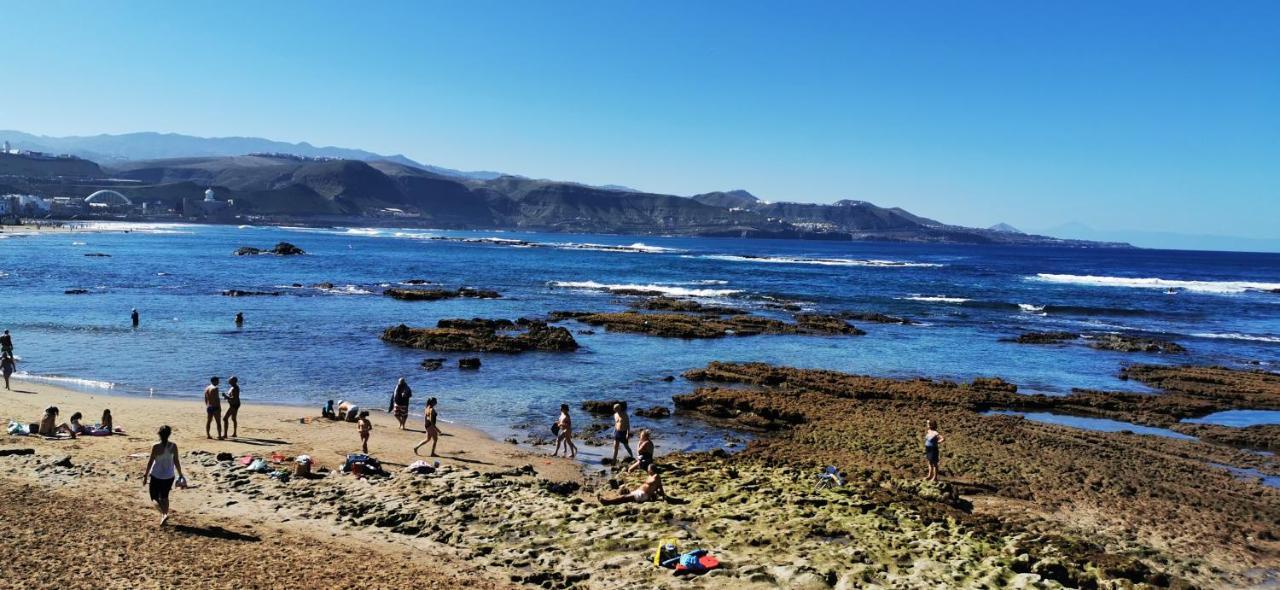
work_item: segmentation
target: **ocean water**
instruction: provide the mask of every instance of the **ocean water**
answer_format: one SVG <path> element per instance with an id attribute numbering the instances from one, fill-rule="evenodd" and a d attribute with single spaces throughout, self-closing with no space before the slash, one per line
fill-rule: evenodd
<path id="1" fill-rule="evenodd" d="M 1005 247 L 344 228 L 329 229 L 114 223 L 115 233 L 76 233 L 0 239 L 0 326 L 13 331 L 20 370 L 32 376 L 119 394 L 198 397 L 209 375 L 239 375 L 245 400 L 317 405 L 328 399 L 350 399 L 371 407 L 385 407 L 396 378 L 406 376 L 415 389 L 415 412 L 429 394 L 441 399 L 441 415 L 504 436 L 529 428 L 542 435 L 562 402 L 624 397 L 634 408 L 669 404 L 671 395 L 692 390 L 688 382 L 660 380 L 714 360 L 767 362 L 892 377 L 921 376 L 961 380 L 1000 375 L 1030 392 L 1065 393 L 1076 387 L 1145 392 L 1143 385 L 1116 379 L 1124 363 L 1203 363 L 1280 370 L 1280 292 L 1280 255 L 1142 250 L 1095 250 Z M 854 310 L 909 316 L 917 325 L 854 323 L 869 333 L 861 337 L 765 336 L 688 341 L 604 332 L 568 322 L 583 349 L 561 354 L 484 355 L 480 372 L 457 371 L 456 355 L 403 349 L 380 342 L 381 330 L 400 323 L 424 327 L 444 318 L 539 316 L 553 310 L 621 310 L 628 299 L 610 288 L 637 289 L 739 306 L 786 318 L 769 304 L 789 301 L 818 312 Z M 1141 332 L 1177 340 L 1189 349 L 1186 355 L 1125 354 L 1093 350 L 1081 343 L 1041 346 L 1001 341 L 1031 330 Z M 410 279 L 499 290 L 503 299 L 402 302 L 380 295 L 383 289 Z M 661 426 L 667 450 L 723 443 L 695 421 L 677 418 L 659 422 L 636 419 L 637 426 Z M 308 251 L 302 257 L 233 257 L 239 246 L 268 247 L 286 240 Z M 225 289 L 282 291 L 279 297 L 225 298 Z M 418 368 L 426 357 L 447 357 L 446 369 L 430 373 Z M 141 328 L 130 329 L 129 310 L 141 311 Z M 291 286 L 333 282 L 334 290 Z M 232 324 L 236 311 L 246 314 L 243 329 Z M 66 289 L 88 289 L 89 295 L 65 295 Z"/>

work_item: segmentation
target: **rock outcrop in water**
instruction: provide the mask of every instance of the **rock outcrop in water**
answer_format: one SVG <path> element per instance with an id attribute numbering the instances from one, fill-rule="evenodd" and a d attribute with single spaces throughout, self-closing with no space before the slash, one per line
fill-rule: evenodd
<path id="1" fill-rule="evenodd" d="M 1096 349 L 1123 352 L 1179 353 L 1185 353 L 1185 348 L 1178 344 L 1170 341 L 1137 336 L 1116 334 L 1097 334 L 1089 336 L 1089 346 Z"/>
<path id="2" fill-rule="evenodd" d="M 1074 340 L 1080 338 L 1079 334 L 1071 332 L 1031 332 L 1021 334 L 1013 341 L 1023 344 L 1056 344 Z"/>
<path id="3" fill-rule="evenodd" d="M 510 333 L 475 323 L 475 320 L 440 320 L 443 325 L 461 325 L 454 322 L 465 322 L 466 327 L 411 328 L 403 324 L 388 329 L 380 336 L 383 341 L 412 348 L 445 352 L 485 352 L 516 353 L 530 351 L 566 352 L 576 350 L 578 345 L 568 330 L 561 327 L 552 327 L 540 322 L 530 323 L 525 331 Z"/>
<path id="4" fill-rule="evenodd" d="M 882 313 L 872 312 L 844 312 L 838 315 L 844 319 L 852 321 L 860 321 L 885 324 L 900 324 L 907 325 L 912 324 L 915 322 L 907 317 L 887 315 Z"/>
<path id="5" fill-rule="evenodd" d="M 278 291 L 257 291 L 249 290 L 229 289 L 222 292 L 222 296 L 235 297 L 262 296 L 278 296 L 282 293 Z"/>
<path id="6" fill-rule="evenodd" d="M 387 288 L 382 294 L 396 299 L 408 301 L 433 301 L 446 299 L 461 298 L 493 299 L 502 297 L 497 291 L 485 290 L 463 287 L 454 290 L 440 289 L 417 289 Z"/>
<path id="7" fill-rule="evenodd" d="M 704 304 L 694 300 L 669 297 L 649 297 L 630 302 L 629 306 L 638 309 L 650 311 L 664 311 L 688 313 L 700 313 L 716 315 L 732 315 L 745 314 L 745 310 L 723 306 Z"/>
<path id="8" fill-rule="evenodd" d="M 236 250 L 234 254 L 238 256 L 255 255 L 268 254 L 282 256 L 292 256 L 306 254 L 302 249 L 288 242 L 280 242 L 270 249 L 265 250 L 253 247 L 242 247 Z"/>
<path id="9" fill-rule="evenodd" d="M 611 331 L 636 333 L 664 337 L 694 339 L 768 334 L 849 335 L 860 335 L 865 333 L 838 317 L 808 314 L 797 316 L 797 323 L 789 323 L 774 319 L 748 315 L 733 315 L 725 317 L 684 313 L 650 313 L 628 312 L 598 313 L 574 312 L 553 312 L 550 316 L 551 322 L 572 319 L 592 326 L 602 326 Z"/>

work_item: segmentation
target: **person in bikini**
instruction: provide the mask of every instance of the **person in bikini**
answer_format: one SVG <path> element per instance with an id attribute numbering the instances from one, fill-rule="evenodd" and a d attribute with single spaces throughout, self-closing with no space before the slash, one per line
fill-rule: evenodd
<path id="1" fill-rule="evenodd" d="M 557 435 L 556 448 L 552 455 L 557 457 L 562 445 L 567 455 L 571 458 L 576 458 L 577 448 L 572 439 L 572 420 L 569 414 L 569 408 L 568 404 L 562 404 L 560 408 L 560 414 L 558 419 L 555 424 L 557 427 Z"/>
<path id="2" fill-rule="evenodd" d="M 426 433 L 426 437 L 414 447 L 414 452 L 417 456 L 419 448 L 428 442 L 431 442 L 430 456 L 436 457 L 436 447 L 440 435 L 440 431 L 437 426 L 438 413 L 435 407 L 437 403 L 436 398 L 432 397 L 427 400 L 424 419 L 424 424 Z"/>
<path id="3" fill-rule="evenodd" d="M 597 500 L 603 505 L 615 505 L 631 502 L 640 503 L 667 498 L 656 465 L 651 464 L 646 471 L 649 475 L 643 483 L 631 492 L 608 498 L 597 494 Z"/>
<path id="4" fill-rule="evenodd" d="M 212 439 L 210 432 L 210 425 L 216 425 L 219 440 L 225 438 L 222 430 L 220 392 L 218 386 L 220 382 L 219 377 L 215 376 L 210 379 L 210 384 L 204 389 L 204 402 L 206 406 L 206 412 L 207 416 L 206 425 L 206 437 Z"/>
<path id="5" fill-rule="evenodd" d="M 238 411 L 241 405 L 240 390 L 237 376 L 232 376 L 228 379 L 229 389 L 222 397 L 227 401 L 228 407 L 226 412 L 222 417 L 222 433 L 228 432 L 230 428 L 235 428 L 231 432 L 230 437 L 238 437 Z"/>

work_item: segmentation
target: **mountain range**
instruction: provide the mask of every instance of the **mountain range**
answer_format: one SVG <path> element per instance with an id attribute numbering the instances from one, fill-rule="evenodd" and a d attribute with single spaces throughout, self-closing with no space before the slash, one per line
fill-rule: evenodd
<path id="1" fill-rule="evenodd" d="M 1086 247 L 1126 245 L 1029 235 L 999 227 L 984 229 L 950 225 L 895 208 L 881 207 L 865 201 L 845 200 L 830 204 L 767 202 L 744 190 L 705 193 L 689 197 L 649 193 L 615 185 L 605 187 L 484 172 L 461 172 L 424 165 L 399 155 L 385 156 L 361 150 L 284 143 L 255 138 L 200 138 L 170 134 L 145 133 L 66 138 L 50 138 L 0 130 L 0 138 L 19 148 L 81 156 L 64 158 L 0 154 L 0 192 L 19 192 L 54 196 L 84 196 L 107 187 L 135 200 L 178 210 L 186 217 L 203 217 L 206 211 L 183 210 L 184 204 L 203 199 L 205 188 L 212 188 L 218 200 L 234 202 L 209 220 L 230 220 L 238 217 L 270 222 L 415 224 L 443 228 L 487 229 L 514 228 L 544 231 L 852 240 L 1050 245 Z"/>

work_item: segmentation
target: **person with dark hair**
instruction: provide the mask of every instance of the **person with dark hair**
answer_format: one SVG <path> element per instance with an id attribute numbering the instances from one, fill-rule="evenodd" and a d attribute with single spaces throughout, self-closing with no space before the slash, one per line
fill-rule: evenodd
<path id="1" fill-rule="evenodd" d="M 210 425 L 216 425 L 219 440 L 224 439 L 221 418 L 221 407 L 220 394 L 218 386 L 220 381 L 216 375 L 210 378 L 210 384 L 204 389 L 204 402 L 206 406 L 206 437 L 212 439 L 210 432 Z"/>
<path id="2" fill-rule="evenodd" d="M 368 455 L 368 442 L 372 427 L 368 410 L 360 412 L 358 419 L 357 426 L 362 443 L 362 453 Z"/>
<path id="3" fill-rule="evenodd" d="M 222 417 L 222 431 L 223 435 L 228 432 L 230 428 L 235 428 L 231 432 L 230 437 L 238 437 L 238 411 L 241 405 L 240 390 L 237 376 L 232 376 L 228 378 L 229 390 L 222 396 L 228 402 L 228 407 L 226 412 Z"/>
<path id="4" fill-rule="evenodd" d="M 654 463 L 655 446 L 652 437 L 651 431 L 647 429 L 642 429 L 639 435 L 639 443 L 637 449 L 639 457 L 634 463 L 627 468 L 627 473 L 638 469 L 646 472 L 648 467 Z"/>
<path id="5" fill-rule="evenodd" d="M 417 456 L 419 448 L 428 442 L 432 442 L 430 456 L 436 457 L 436 447 L 440 435 L 440 431 L 437 426 L 438 413 L 435 407 L 437 403 L 436 398 L 432 397 L 427 400 L 424 415 L 424 424 L 426 433 L 426 437 L 414 447 L 414 452 Z"/>
<path id="6" fill-rule="evenodd" d="M 557 456 L 563 444 L 566 454 L 571 458 L 576 458 L 577 448 L 572 439 L 572 420 L 569 414 L 569 408 L 568 404 L 561 404 L 559 417 L 555 423 L 555 433 L 557 437 L 556 446 L 553 456 Z"/>
<path id="7" fill-rule="evenodd" d="M 60 413 L 59 408 L 55 406 L 49 406 L 45 411 L 39 423 L 38 434 L 42 436 L 56 436 L 64 432 L 75 438 L 77 433 L 67 423 L 57 424 L 57 418 Z"/>
<path id="8" fill-rule="evenodd" d="M 621 402 L 613 404 L 614 431 L 613 436 L 613 451 L 612 464 L 616 466 L 620 447 L 625 447 L 629 458 L 634 460 L 635 456 L 629 444 L 630 434 L 630 426 L 625 404 Z"/>
<path id="9" fill-rule="evenodd" d="M 152 447 L 151 454 L 144 472 L 143 482 L 144 486 L 148 487 L 150 499 L 156 504 L 161 516 L 159 524 L 164 525 L 169 517 L 169 494 L 175 482 L 175 473 L 178 479 L 184 479 L 176 444 L 169 441 L 172 430 L 170 426 L 164 425 L 158 431 L 159 442 Z"/>
<path id="10" fill-rule="evenodd" d="M 401 377 L 398 382 L 392 396 L 389 406 L 388 411 L 393 413 L 399 424 L 399 429 L 404 430 L 406 421 L 408 417 L 410 400 L 412 396 L 412 391 L 405 378 Z"/>
<path id="11" fill-rule="evenodd" d="M 640 503 L 662 499 L 667 499 L 656 465 L 651 464 L 646 471 L 649 475 L 643 483 L 631 492 L 608 498 L 597 495 L 598 501 L 603 505 L 613 505 L 631 502 Z"/>
<path id="12" fill-rule="evenodd" d="M 0 354 L 4 354 L 7 353 L 11 358 L 13 355 L 13 342 L 9 330 L 5 329 L 0 336 Z"/>
<path id="13" fill-rule="evenodd" d="M 937 421 L 929 418 L 926 422 L 926 432 L 924 436 L 924 442 L 925 454 L 928 465 L 928 473 L 926 477 L 926 481 L 938 482 L 940 452 L 939 445 L 944 441 L 944 437 L 937 431 Z"/>
<path id="14" fill-rule="evenodd" d="M 110 409 L 104 409 L 100 423 L 101 428 L 109 432 L 114 432 L 113 423 L 113 418 Z"/>
<path id="15" fill-rule="evenodd" d="M 137 328 L 140 322 L 140 318 L 138 310 L 135 307 L 131 312 L 131 320 L 133 328 Z"/>
<path id="16" fill-rule="evenodd" d="M 237 312 L 234 319 L 234 322 L 237 327 L 242 327 L 244 323 L 244 317 L 242 312 Z"/>
<path id="17" fill-rule="evenodd" d="M 11 354 L 6 352 L 7 353 L 0 353 L 0 373 L 2 373 L 5 384 L 5 389 L 10 391 L 10 377 L 16 370 L 16 362 L 14 358 Z"/>
<path id="18" fill-rule="evenodd" d="M 82 424 L 83 417 L 81 412 L 74 412 L 70 418 L 70 428 L 73 433 L 77 435 L 88 433 L 89 429 Z"/>

